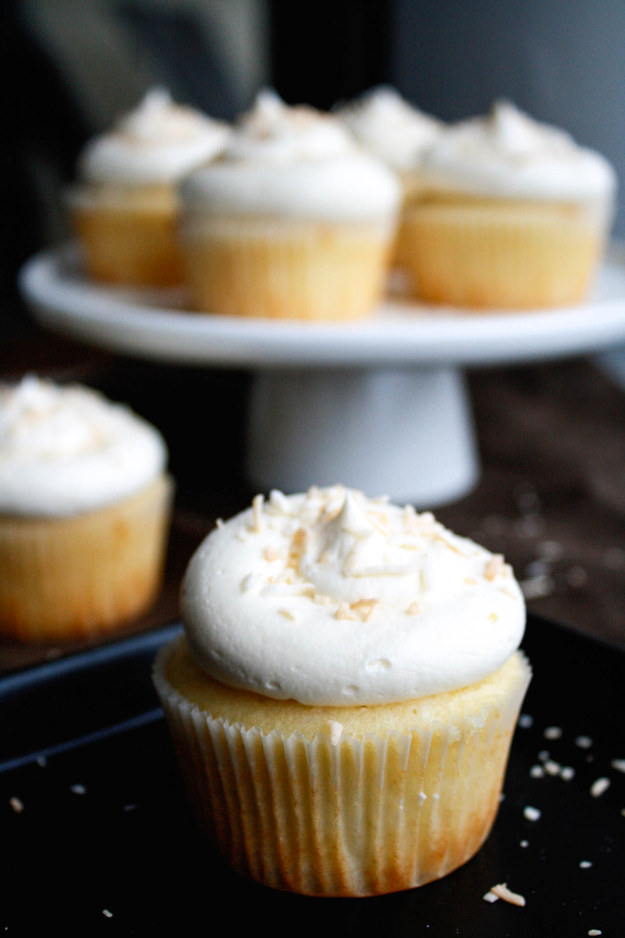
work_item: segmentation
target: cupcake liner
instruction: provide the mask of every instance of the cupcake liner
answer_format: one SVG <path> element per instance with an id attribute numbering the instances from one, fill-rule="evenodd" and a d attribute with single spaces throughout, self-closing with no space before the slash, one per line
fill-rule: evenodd
<path id="1" fill-rule="evenodd" d="M 385 224 L 338 224 L 257 219 L 224 219 L 215 217 L 184 225 L 182 231 L 182 246 L 187 280 L 194 308 L 200 311 L 234 316 L 310 320 L 352 320 L 368 316 L 379 301 L 384 291 L 393 231 Z"/>
<path id="2" fill-rule="evenodd" d="M 582 302 L 592 285 L 593 277 L 604 248 L 604 225 L 569 207 L 482 203 L 458 205 L 445 201 L 421 204 L 405 216 L 402 226 L 402 264 L 412 280 L 412 292 L 427 302 L 479 309 L 519 309 L 553 307 Z"/>
<path id="3" fill-rule="evenodd" d="M 25 642 L 46 642 L 91 637 L 111 632 L 143 612 L 155 598 L 160 587 L 165 554 L 172 492 L 171 480 L 163 476 L 135 496 L 103 509 L 69 518 L 31 518 L 0 517 L 0 634 Z"/>
<path id="4" fill-rule="evenodd" d="M 308 739 L 298 732 L 289 735 L 231 724 L 193 703 L 171 685 L 165 673 L 171 646 L 160 651 L 154 667 L 154 681 L 166 715 L 191 804 L 202 829 L 236 872 L 273 888 L 320 896 L 367 896 L 405 890 L 444 876 L 474 855 L 488 835 L 496 815 L 511 738 L 530 674 L 526 661 L 494 705 L 428 725 L 419 725 L 412 731 L 379 736 L 374 733 L 357 738 L 334 728 Z"/>
<path id="5" fill-rule="evenodd" d="M 147 286 L 160 287 L 181 285 L 183 278 L 182 262 L 177 237 L 178 208 L 174 195 L 157 187 L 152 191 L 104 192 L 92 195 L 80 191 L 69 193 L 67 197 L 68 211 L 79 242 L 83 249 L 85 266 L 89 277 L 99 282 L 116 285 Z"/>

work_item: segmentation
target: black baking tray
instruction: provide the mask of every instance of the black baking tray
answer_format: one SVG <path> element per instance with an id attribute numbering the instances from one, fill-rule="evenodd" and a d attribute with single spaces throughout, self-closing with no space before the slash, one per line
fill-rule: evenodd
<path id="1" fill-rule="evenodd" d="M 0 932 L 9 935 L 153 935 L 155 931 L 178 936 L 212 933 L 227 924 L 228 930 L 267 927 L 272 932 L 295 934 L 307 929 L 339 934 L 480 938 L 520 938 L 625 934 L 625 656 L 622 651 L 531 615 L 523 645 L 535 672 L 513 743 L 500 810 L 492 834 L 476 858 L 444 879 L 408 892 L 366 899 L 317 899 L 278 892 L 249 882 L 230 871 L 200 838 L 185 800 L 164 718 L 151 682 L 151 665 L 157 649 L 181 630 L 178 624 L 13 674 L 0 680 L 3 877 L 0 904 Z M 485 901 L 484 896 L 498 882 L 525 897 L 525 906 Z"/>

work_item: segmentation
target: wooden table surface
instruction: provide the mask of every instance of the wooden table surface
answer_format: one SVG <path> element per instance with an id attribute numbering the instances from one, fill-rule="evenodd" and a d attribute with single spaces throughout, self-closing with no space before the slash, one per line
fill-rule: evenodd
<path id="1" fill-rule="evenodd" d="M 625 393 L 589 358 L 577 358 L 545 364 L 468 371 L 482 469 L 477 488 L 459 501 L 436 509 L 436 516 L 449 527 L 506 556 L 523 585 L 529 610 L 579 631 L 625 648 Z M 117 356 L 61 338 L 34 325 L 20 309 L 11 309 L 0 359 L 0 379 L 13 380 L 30 371 L 59 380 L 76 380 L 100 389 L 112 398 L 127 403 L 161 428 L 168 441 L 177 491 L 163 591 L 152 610 L 125 630 L 125 635 L 176 622 L 178 615 L 178 588 L 188 558 L 218 517 L 226 517 L 247 505 L 252 495 L 242 474 L 249 377 L 245 372 L 225 369 L 184 369 Z M 61 646 L 23 646 L 0 642 L 0 672 L 12 671 L 86 647 L 84 643 Z"/>

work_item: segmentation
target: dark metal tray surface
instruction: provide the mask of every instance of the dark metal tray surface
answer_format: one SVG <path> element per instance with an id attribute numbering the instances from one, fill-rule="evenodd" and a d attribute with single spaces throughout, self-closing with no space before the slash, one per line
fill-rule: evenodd
<path id="1" fill-rule="evenodd" d="M 222 915 L 229 932 L 265 924 L 274 934 L 303 932 L 443 938 L 533 938 L 537 936 L 621 936 L 625 935 L 625 657 L 623 652 L 536 617 L 530 617 L 523 646 L 533 665 L 534 676 L 515 735 L 499 815 L 487 843 L 473 860 L 443 880 L 406 892 L 366 899 L 317 899 L 277 892 L 244 880 L 229 870 L 199 837 L 184 796 L 167 729 L 151 680 L 151 665 L 157 649 L 181 630 L 178 624 L 10 675 L 0 680 L 0 783 L 2 790 L 2 842 L 5 865 L 0 902 L 0 932 L 9 936 L 58 934 L 87 936 L 168 934 L 182 936 L 209 933 L 220 927 Z M 484 898 L 493 885 L 503 883 L 526 899 L 524 907 Z"/>

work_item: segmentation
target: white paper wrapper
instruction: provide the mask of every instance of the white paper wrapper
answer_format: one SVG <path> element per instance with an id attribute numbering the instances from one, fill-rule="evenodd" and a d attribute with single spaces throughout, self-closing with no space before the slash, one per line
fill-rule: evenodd
<path id="1" fill-rule="evenodd" d="M 170 728 L 189 797 L 200 824 L 223 856 L 239 873 L 274 888 L 319 896 L 365 896 L 404 890 L 444 876 L 474 855 L 489 833 L 497 811 L 509 748 L 518 712 L 531 676 L 527 663 L 492 712 L 480 716 L 455 714 L 448 725 L 439 724 L 381 738 L 370 734 L 359 740 L 342 732 L 339 724 L 328 725 L 311 741 L 297 733 L 286 736 L 230 724 L 197 707 L 171 686 L 165 675 L 168 648 L 157 657 L 153 676 Z"/>

